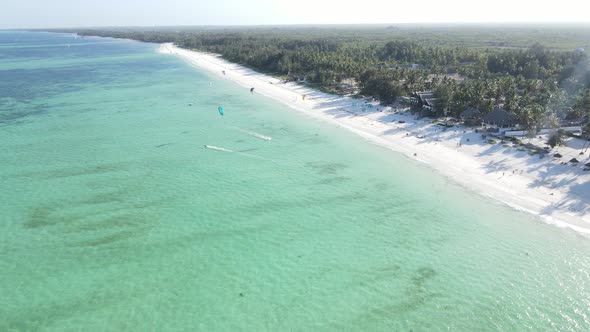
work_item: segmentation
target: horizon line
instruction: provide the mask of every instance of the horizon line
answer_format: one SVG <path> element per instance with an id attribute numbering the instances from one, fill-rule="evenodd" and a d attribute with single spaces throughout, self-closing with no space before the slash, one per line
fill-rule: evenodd
<path id="1" fill-rule="evenodd" d="M 16 27 L 0 28 L 0 31 L 11 31 L 26 30 L 24 31 L 39 30 L 72 29 L 93 29 L 116 28 L 162 28 L 215 27 L 223 28 L 224 27 L 310 27 L 333 26 L 427 26 L 454 25 L 512 25 L 525 26 L 530 25 L 577 26 L 590 26 L 590 21 L 576 21 L 572 22 L 552 21 L 480 21 L 482 22 L 459 21 L 451 22 L 442 21 L 438 22 L 410 22 L 358 23 L 304 23 L 282 24 L 201 24 L 159 25 L 109 25 L 87 26 L 72 26 L 50 27 Z"/>

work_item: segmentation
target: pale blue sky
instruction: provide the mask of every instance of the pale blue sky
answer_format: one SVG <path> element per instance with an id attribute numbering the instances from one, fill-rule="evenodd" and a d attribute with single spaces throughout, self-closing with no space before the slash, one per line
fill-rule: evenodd
<path id="1" fill-rule="evenodd" d="M 225 0 L 0 0 L 0 28 L 38 28 L 61 27 L 110 26 L 214 25 L 287 24 L 323 24 L 463 22 L 590 22 L 590 0 L 422 0 L 418 1 L 374 0 Z"/>

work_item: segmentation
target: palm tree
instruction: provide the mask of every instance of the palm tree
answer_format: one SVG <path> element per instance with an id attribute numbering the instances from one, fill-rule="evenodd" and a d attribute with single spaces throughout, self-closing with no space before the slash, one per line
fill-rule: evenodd
<path id="1" fill-rule="evenodd" d="M 540 105 L 536 104 L 531 104 L 524 107 L 519 114 L 519 120 L 524 124 L 527 131 L 527 135 L 529 138 L 529 142 L 536 134 L 538 128 L 537 127 L 539 120 L 544 112 L 544 108 Z"/>

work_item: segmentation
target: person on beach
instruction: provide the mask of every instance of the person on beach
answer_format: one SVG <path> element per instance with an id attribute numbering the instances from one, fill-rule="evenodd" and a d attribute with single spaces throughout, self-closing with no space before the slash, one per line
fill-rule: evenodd
<path id="1" fill-rule="evenodd" d="M 250 90 L 250 93 L 253 94 L 255 88 L 253 86 Z"/>

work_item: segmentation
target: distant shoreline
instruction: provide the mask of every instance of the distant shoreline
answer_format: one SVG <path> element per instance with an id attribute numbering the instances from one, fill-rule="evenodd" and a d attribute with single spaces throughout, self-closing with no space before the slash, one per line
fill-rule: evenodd
<path id="1" fill-rule="evenodd" d="M 424 163 L 467 188 L 483 195 L 505 203 L 513 208 L 541 216 L 546 222 L 590 235 L 590 173 L 569 165 L 563 165 L 549 157 L 542 159 L 500 144 L 491 145 L 469 128 L 458 126 L 445 130 L 427 120 L 419 120 L 405 112 L 398 112 L 390 107 L 384 107 L 372 102 L 370 107 L 364 100 L 327 94 L 292 83 L 284 83 L 277 79 L 224 60 L 218 55 L 183 49 L 166 42 L 159 47 L 158 52 L 178 56 L 193 65 L 239 84 L 305 113 L 345 128 L 373 142 Z M 589 157 L 585 156 L 580 161 L 585 164 Z M 563 149 L 564 160 L 570 158 Z"/>

